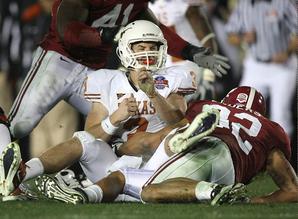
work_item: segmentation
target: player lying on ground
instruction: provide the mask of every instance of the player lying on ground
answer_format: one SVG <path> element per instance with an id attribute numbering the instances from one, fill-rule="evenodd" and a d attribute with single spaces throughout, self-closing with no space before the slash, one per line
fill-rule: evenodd
<path id="1" fill-rule="evenodd" d="M 41 177 L 37 182 L 39 189 L 49 198 L 71 203 L 109 202 L 114 200 L 119 193 L 125 193 L 147 202 L 191 202 L 211 200 L 212 205 L 225 203 L 244 202 L 249 201 L 244 192 L 243 183 L 248 184 L 252 178 L 262 171 L 266 170 L 280 189 L 268 195 L 251 198 L 250 203 L 293 202 L 298 202 L 298 181 L 293 169 L 288 161 L 291 152 L 288 137 L 278 124 L 264 117 L 265 113 L 265 101 L 262 95 L 252 87 L 238 87 L 227 94 L 221 103 L 214 101 L 199 101 L 193 104 L 187 111 L 187 119 L 193 123 L 183 132 L 170 136 L 169 145 L 172 152 L 182 152 L 175 155 L 168 161 L 161 165 L 157 171 L 138 169 L 124 168 L 112 173 L 92 186 L 93 193 L 80 190 L 70 189 L 59 184 L 56 180 L 46 176 Z M 209 136 L 202 139 L 196 135 L 202 127 L 210 121 L 210 117 L 205 117 L 202 124 L 202 118 L 199 112 L 219 110 L 220 114 L 219 123 L 215 129 Z M 218 185 L 223 184 L 228 186 Z"/>
<path id="2" fill-rule="evenodd" d="M 37 158 L 33 158 L 20 168 L 23 178 L 19 179 L 12 184 L 12 179 L 7 179 L 6 173 L 14 175 L 18 161 L 11 167 L 10 163 L 13 158 L 14 148 L 6 148 L 3 153 L 0 164 L 3 170 L 0 185 L 0 193 L 6 196 L 10 194 L 13 188 L 17 186 L 17 181 L 26 180 L 44 173 L 55 173 L 79 160 L 87 177 L 94 183 L 106 175 L 107 170 L 118 158 L 107 143 L 112 137 L 119 137 L 125 141 L 132 136 L 140 131 L 145 131 L 150 133 L 157 132 L 165 136 L 184 116 L 186 109 L 186 102 L 183 95 L 194 92 L 196 88 L 193 83 L 192 71 L 182 66 L 167 68 L 163 68 L 166 56 L 167 44 L 160 29 L 153 23 L 141 20 L 131 23 L 122 29 L 118 47 L 118 54 L 125 71 L 101 69 L 90 74 L 85 83 L 85 97 L 92 102 L 92 108 L 87 118 L 84 131 L 75 133 L 73 138 L 52 148 Z M 146 168 L 153 169 L 159 164 L 153 160 L 157 158 L 159 162 L 169 158 L 167 151 L 161 150 L 152 161 L 148 163 Z M 130 158 L 133 166 L 140 166 L 140 158 Z M 166 124 L 172 126 L 165 129 Z M 161 138 L 157 135 L 159 142 Z"/>

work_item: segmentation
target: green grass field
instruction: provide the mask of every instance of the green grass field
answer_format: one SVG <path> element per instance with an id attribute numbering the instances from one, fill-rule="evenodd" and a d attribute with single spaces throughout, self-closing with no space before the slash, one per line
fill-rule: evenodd
<path id="1" fill-rule="evenodd" d="M 183 219 L 196 218 L 211 218 L 229 219 L 233 218 L 238 219 L 246 218 L 251 219 L 262 218 L 293 218 L 298 219 L 298 204 L 281 204 L 259 205 L 252 205 L 248 204 L 227 206 L 212 207 L 206 204 L 152 204 L 130 203 L 96 204 L 79 205 L 75 206 L 56 202 L 44 201 L 17 201 L 13 202 L 4 202 L 0 203 L 0 219 L 19 218 L 61 218 L 73 219 L 96 218 L 104 219 L 109 218 L 130 219 L 134 219 L 138 218 L 143 219 L 166 218 L 173 219 L 179 218 Z M 265 175 L 261 175 L 254 180 L 253 183 L 248 186 L 249 194 L 252 195 L 264 194 L 272 191 L 276 188 L 272 181 Z"/>

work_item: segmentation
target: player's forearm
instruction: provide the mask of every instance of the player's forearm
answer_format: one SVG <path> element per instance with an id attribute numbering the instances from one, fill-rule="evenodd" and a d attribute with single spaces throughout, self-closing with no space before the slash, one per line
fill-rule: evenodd
<path id="1" fill-rule="evenodd" d="M 151 97 L 150 96 L 150 100 L 154 106 L 157 112 L 159 117 L 168 124 L 172 125 L 178 122 L 184 118 L 184 116 L 180 109 L 176 108 L 171 104 L 162 96 L 158 93 L 155 93 L 157 94 Z"/>
<path id="2" fill-rule="evenodd" d="M 214 53 L 217 53 L 218 51 L 217 47 L 217 43 L 215 39 L 215 36 L 211 27 L 208 20 L 207 16 L 201 13 L 198 6 L 190 6 L 186 12 L 186 16 L 197 38 L 202 44 L 205 47 L 211 48 Z"/>
<path id="3" fill-rule="evenodd" d="M 100 139 L 106 142 L 110 141 L 111 135 L 107 134 L 103 129 L 102 130 L 101 123 L 99 123 L 97 124 L 87 128 L 85 128 L 85 132 L 86 131 L 91 134 L 97 139 Z"/>
<path id="4" fill-rule="evenodd" d="M 61 39 L 67 47 L 74 47 L 93 48 L 99 46 L 101 43 L 101 39 L 100 34 L 97 29 L 84 24 L 88 17 L 88 3 L 84 0 L 63 0 L 60 4 L 59 8 L 57 12 L 57 31 Z"/>
<path id="5" fill-rule="evenodd" d="M 280 190 L 277 191 L 265 196 L 256 197 L 254 197 L 251 199 L 251 203 L 259 204 L 268 203 L 283 203 L 294 202 L 298 202 L 298 191 L 287 191 L 287 192 Z"/>
<path id="6" fill-rule="evenodd" d="M 162 24 L 159 25 L 159 26 L 163 33 L 168 43 L 168 53 L 172 56 L 185 59 L 188 59 L 188 57 L 185 57 L 182 52 L 184 48 L 188 45 L 188 43 L 174 32 L 164 25 Z"/>

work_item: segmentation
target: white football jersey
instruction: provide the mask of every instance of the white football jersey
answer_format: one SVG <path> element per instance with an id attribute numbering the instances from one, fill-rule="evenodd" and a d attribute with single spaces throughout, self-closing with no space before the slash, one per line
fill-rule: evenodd
<path id="1" fill-rule="evenodd" d="M 139 131 L 156 132 L 164 128 L 166 124 L 158 116 L 155 108 L 146 94 L 142 91 L 137 89 L 128 79 L 125 72 L 117 70 L 102 69 L 89 74 L 85 82 L 85 98 L 90 101 L 102 103 L 106 108 L 110 115 L 118 109 L 118 105 L 126 98 L 130 97 L 132 95 L 135 97 L 138 104 L 139 111 L 139 115 L 133 116 L 124 123 L 121 126 L 116 134 L 125 141 L 127 141 L 128 136 Z M 163 97 L 167 98 L 172 93 L 179 93 L 187 95 L 194 92 L 196 89 L 195 77 L 192 71 L 186 66 L 179 66 L 177 67 L 172 67 L 163 69 L 159 71 L 153 76 L 155 83 L 155 88 Z"/>

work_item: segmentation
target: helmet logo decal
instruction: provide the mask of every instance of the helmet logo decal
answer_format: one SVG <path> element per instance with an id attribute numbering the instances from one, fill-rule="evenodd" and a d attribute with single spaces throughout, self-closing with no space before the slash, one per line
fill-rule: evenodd
<path id="1" fill-rule="evenodd" d="M 243 103 L 242 104 L 247 102 L 248 96 L 247 94 L 243 93 L 239 93 L 236 99 L 239 103 Z"/>

